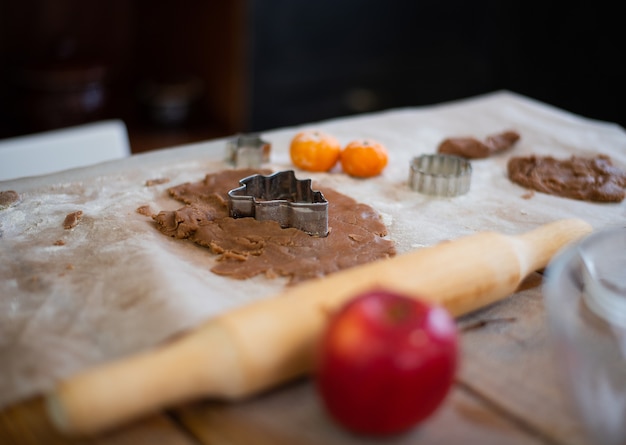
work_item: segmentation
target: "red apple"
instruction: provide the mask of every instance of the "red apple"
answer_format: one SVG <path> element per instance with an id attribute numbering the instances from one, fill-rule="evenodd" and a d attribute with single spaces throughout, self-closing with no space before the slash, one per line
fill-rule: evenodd
<path id="1" fill-rule="evenodd" d="M 457 367 L 458 335 L 454 320 L 443 307 L 384 290 L 366 292 L 354 298 L 332 315 L 319 345 L 315 377 L 316 388 L 328 413 L 338 424 L 357 434 L 383 436 L 402 433 L 412 428 L 430 416 L 440 405 L 451 388 Z"/>

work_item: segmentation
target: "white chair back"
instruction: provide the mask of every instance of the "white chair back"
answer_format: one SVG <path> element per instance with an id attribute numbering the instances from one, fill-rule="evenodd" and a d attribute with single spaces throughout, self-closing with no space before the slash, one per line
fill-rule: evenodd
<path id="1" fill-rule="evenodd" d="M 0 139 L 0 181 L 29 176 L 35 176 L 127 157 L 131 154 L 130 145 L 126 126 L 122 120 L 112 119 L 56 130 L 4 139 Z"/>

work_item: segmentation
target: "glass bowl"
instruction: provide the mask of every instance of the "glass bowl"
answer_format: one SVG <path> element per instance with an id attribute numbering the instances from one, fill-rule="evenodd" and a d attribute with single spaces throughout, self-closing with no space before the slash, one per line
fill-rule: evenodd
<path id="1" fill-rule="evenodd" d="M 614 227 L 595 232 L 556 255 L 547 267 L 543 289 L 552 344 L 565 385 L 586 431 L 595 444 L 626 444 L 626 227 Z"/>

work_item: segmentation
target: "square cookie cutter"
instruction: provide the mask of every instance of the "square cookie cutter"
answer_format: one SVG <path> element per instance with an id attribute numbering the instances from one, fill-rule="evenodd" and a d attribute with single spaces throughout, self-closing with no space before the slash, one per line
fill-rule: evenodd
<path id="1" fill-rule="evenodd" d="M 253 133 L 249 134 L 240 134 L 227 142 L 226 146 L 225 161 L 232 164 L 236 168 L 258 168 L 263 163 L 269 162 L 271 149 L 271 144 L 261 138 L 259 134 Z"/>
<path id="2" fill-rule="evenodd" d="M 284 228 L 291 227 L 296 228 L 314 236 L 324 237 L 328 235 L 328 202 L 320 191 L 313 191 L 310 179 L 298 180 L 292 170 L 277 172 L 267 176 L 259 174 L 252 175 L 239 180 L 241 186 L 228 192 L 230 214 L 233 218 L 252 217 L 260 221 L 275 220 Z"/>

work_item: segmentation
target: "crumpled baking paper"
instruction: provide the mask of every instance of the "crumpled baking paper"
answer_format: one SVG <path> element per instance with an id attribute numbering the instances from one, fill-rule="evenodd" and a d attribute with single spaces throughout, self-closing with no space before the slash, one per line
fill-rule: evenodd
<path id="1" fill-rule="evenodd" d="M 178 209 L 182 204 L 168 197 L 166 188 L 185 182 L 201 180 L 205 174 L 232 167 L 223 161 L 226 138 L 141 154 L 125 159 L 51 175 L 0 182 L 0 190 L 16 190 L 21 200 L 0 212 L 0 407 L 51 388 L 55 382 L 87 367 L 145 349 L 216 314 L 278 292 L 286 282 L 262 277 L 241 281 L 218 276 L 208 271 L 216 258 L 206 249 L 161 235 L 150 218 L 135 212 L 138 207 L 148 204 L 153 211 Z M 507 180 L 506 164 L 509 157 L 536 154 L 556 157 L 610 155 L 615 165 L 626 169 L 626 132 L 619 125 L 589 120 L 504 90 L 465 100 L 425 107 L 397 109 L 265 132 L 262 136 L 272 144 L 271 163 L 266 166 L 276 171 L 294 169 L 299 179 L 307 178 L 351 196 L 379 211 L 400 253 L 489 229 L 513 235 L 561 218 L 580 217 L 599 229 L 626 222 L 626 204 L 595 204 L 535 193 L 528 198 L 527 191 Z M 472 161 L 473 172 L 470 193 L 452 198 L 429 197 L 410 190 L 407 183 L 411 158 L 433 152 L 443 139 L 454 136 L 483 137 L 509 129 L 519 132 L 522 137 L 513 149 L 486 159 Z M 289 160 L 288 144 L 297 131 L 308 128 L 330 132 L 344 145 L 353 139 L 372 138 L 384 144 L 390 152 L 389 164 L 380 177 L 355 180 L 342 173 L 339 167 L 328 173 L 312 173 L 296 170 Z M 66 214 L 80 210 L 84 213 L 77 227 L 67 230 L 62 227 Z M 146 180 L 169 178 L 168 183 L 146 186 Z"/>

